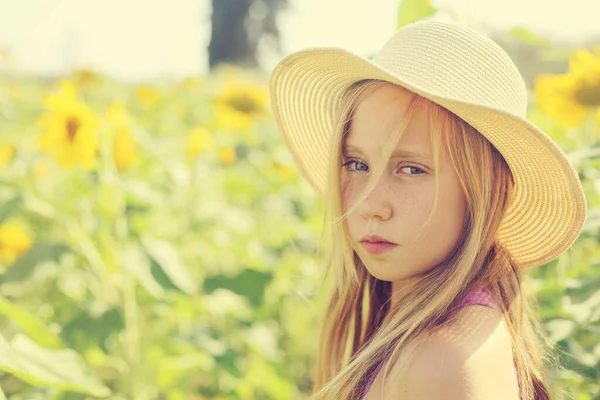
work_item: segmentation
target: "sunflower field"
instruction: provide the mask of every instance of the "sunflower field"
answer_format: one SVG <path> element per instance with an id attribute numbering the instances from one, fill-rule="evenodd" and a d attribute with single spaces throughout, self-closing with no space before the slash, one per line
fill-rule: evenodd
<path id="1" fill-rule="evenodd" d="M 311 256 L 319 229 L 319 203 L 300 179 L 279 139 L 268 110 L 267 77 L 227 67 L 202 79 L 190 78 L 174 84 L 128 86 L 91 71 L 78 71 L 73 76 L 50 80 L 3 77 L 0 83 L 1 180 L 0 233 L 1 282 L 0 319 L 0 386 L 9 399 L 113 399 L 296 398 L 309 390 L 316 307 L 311 303 L 317 266 Z"/>
<path id="2" fill-rule="evenodd" d="M 321 226 L 322 203 L 301 178 L 279 136 L 269 110 L 268 74 L 226 66 L 203 77 L 192 77 L 179 82 L 134 84 L 119 82 L 92 70 L 82 70 L 53 80 L 0 74 L 0 388 L 0 399 L 30 400 L 129 399 L 137 400 L 266 399 L 300 399 L 309 397 L 317 334 L 317 321 L 323 302 L 317 291 L 320 275 L 315 253 Z M 531 296 L 537 298 L 545 330 L 560 354 L 560 367 L 552 377 L 555 392 L 577 400 L 600 400 L 600 51 L 581 50 L 572 56 L 567 74 L 540 75 L 531 91 L 530 117 L 562 146 L 578 169 L 588 197 L 589 215 L 584 230 L 572 249 L 550 264 L 525 272 Z"/>

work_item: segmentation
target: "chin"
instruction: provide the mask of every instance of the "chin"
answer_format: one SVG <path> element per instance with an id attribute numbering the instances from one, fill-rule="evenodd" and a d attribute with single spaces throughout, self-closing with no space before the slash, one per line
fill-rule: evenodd
<path id="1" fill-rule="evenodd" d="M 368 272 L 373 276 L 379 280 L 392 282 L 406 278 L 406 277 L 392 271 L 388 269 L 373 267 L 369 268 L 368 266 L 365 266 Z"/>

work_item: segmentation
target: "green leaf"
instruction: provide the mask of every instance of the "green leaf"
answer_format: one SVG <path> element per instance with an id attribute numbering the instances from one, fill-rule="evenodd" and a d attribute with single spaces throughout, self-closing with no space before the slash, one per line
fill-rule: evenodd
<path id="1" fill-rule="evenodd" d="M 4 222 L 7 218 L 11 216 L 15 210 L 21 204 L 22 200 L 20 196 L 16 196 L 10 199 L 11 200 L 6 201 L 0 205 L 0 223 Z"/>
<path id="2" fill-rule="evenodd" d="M 55 261 L 59 259 L 62 254 L 69 251 L 68 247 L 62 244 L 48 243 L 37 243 L 27 252 L 20 257 L 8 270 L 2 277 L 0 283 L 21 282 L 28 279 L 33 273 L 39 264 L 46 261 Z"/>
<path id="3" fill-rule="evenodd" d="M 160 286 L 162 290 L 171 291 L 183 291 L 177 286 L 176 286 L 163 269 L 160 264 L 158 264 L 154 259 L 150 259 L 150 273 L 153 280 Z"/>
<path id="4" fill-rule="evenodd" d="M 0 387 L 0 400 L 6 400 L 6 397 L 2 389 Z"/>
<path id="5" fill-rule="evenodd" d="M 589 367 L 588 371 L 579 371 L 583 375 L 588 375 L 588 378 L 595 374 L 595 370 L 594 372 L 589 371 L 591 370 L 593 371 L 596 364 L 598 360 L 596 356 L 591 352 L 584 348 L 580 343 L 575 337 L 571 336 L 566 340 L 568 344 L 569 351 L 572 356 L 577 359 L 578 362 L 588 367 Z"/>
<path id="6" fill-rule="evenodd" d="M 397 28 L 399 28 L 435 14 L 438 11 L 430 4 L 430 0 L 402 0 L 399 8 L 398 15 Z"/>
<path id="7" fill-rule="evenodd" d="M 563 340 L 569 336 L 572 332 L 575 327 L 575 322 L 571 320 L 563 319 L 556 319 L 549 321 L 545 324 L 550 333 L 549 337 L 551 341 L 556 342 Z"/>
<path id="8" fill-rule="evenodd" d="M 191 276 L 190 275 L 187 267 L 177 252 L 170 243 L 166 241 L 145 236 L 141 240 L 143 246 L 152 259 L 159 265 L 164 273 L 175 286 L 184 292 L 190 294 L 195 293 L 197 289 Z"/>
<path id="9" fill-rule="evenodd" d="M 16 324 L 30 337 L 37 343 L 42 346 L 49 348 L 57 348 L 64 347 L 59 337 L 52 332 L 34 315 L 18 307 L 2 297 L 0 297 L 0 314 L 5 316 Z"/>
<path id="10" fill-rule="evenodd" d="M 109 340 L 120 333 L 124 328 L 124 322 L 121 310 L 118 308 L 114 308 L 104 311 L 100 316 L 91 315 L 86 312 L 77 313 L 72 319 L 64 322 L 61 332 L 61 336 L 68 346 L 80 349 L 80 350 L 98 347 L 104 352 L 108 352 Z"/>
<path id="11" fill-rule="evenodd" d="M 549 45 L 549 41 L 539 36 L 527 29 L 520 27 L 515 27 L 509 31 L 509 34 L 523 43 L 524 43 L 540 47 L 546 47 Z"/>
<path id="12" fill-rule="evenodd" d="M 110 390 L 97 379 L 88 373 L 85 365 L 79 354 L 70 349 L 50 350 L 41 347 L 24 335 L 20 334 L 13 338 L 10 344 L 0 335 L 0 369 L 12 374 L 26 382 L 36 386 L 50 387 L 62 390 L 84 393 L 99 397 L 105 397 L 110 395 Z"/>
<path id="13" fill-rule="evenodd" d="M 164 294 L 163 288 L 156 280 L 151 271 L 151 266 L 154 267 L 155 265 L 159 268 L 161 267 L 152 260 L 152 265 L 148 256 L 137 243 L 124 246 L 123 250 L 119 253 L 120 262 L 125 270 L 129 271 L 134 276 L 138 283 L 144 287 L 150 294 L 156 298 L 158 298 Z"/>
<path id="14" fill-rule="evenodd" d="M 298 397 L 297 388 L 289 381 L 281 376 L 277 368 L 261 359 L 255 359 L 250 365 L 242 383 L 236 387 L 236 394 L 241 398 L 254 398 L 253 394 L 260 388 L 262 392 L 269 395 L 265 398 L 282 399 L 290 399 Z"/>
<path id="15" fill-rule="evenodd" d="M 218 288 L 224 288 L 243 296 L 247 297 L 252 305 L 256 307 L 261 305 L 265 288 L 268 283 L 272 280 L 272 273 L 246 269 L 237 275 L 232 277 L 221 275 L 214 276 L 206 279 L 204 283 L 204 288 L 207 294 Z"/>

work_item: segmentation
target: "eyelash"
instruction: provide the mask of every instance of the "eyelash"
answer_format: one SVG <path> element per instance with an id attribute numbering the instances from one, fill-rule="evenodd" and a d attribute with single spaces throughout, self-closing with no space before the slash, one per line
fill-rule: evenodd
<path id="1" fill-rule="evenodd" d="M 425 173 L 425 172 L 422 168 L 412 165 L 407 165 L 409 166 L 404 166 L 399 169 L 407 168 L 416 169 L 420 171 L 419 173 L 413 174 L 406 174 L 409 175 L 420 175 Z M 354 159 L 351 159 L 341 165 L 343 166 L 347 166 L 352 163 L 360 163 L 365 165 L 367 164 L 362 161 Z M 354 170 L 354 171 L 359 172 L 366 172 L 364 171 L 358 171 Z"/>

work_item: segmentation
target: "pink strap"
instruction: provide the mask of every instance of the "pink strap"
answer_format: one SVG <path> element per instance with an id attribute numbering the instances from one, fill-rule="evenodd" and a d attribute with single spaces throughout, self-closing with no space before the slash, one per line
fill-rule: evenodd
<path id="1" fill-rule="evenodd" d="M 452 310 L 459 309 L 467 305 L 482 305 L 490 307 L 500 311 L 500 307 L 494 300 L 491 294 L 487 289 L 481 288 L 475 288 L 469 292 L 461 298 L 449 309 Z"/>

